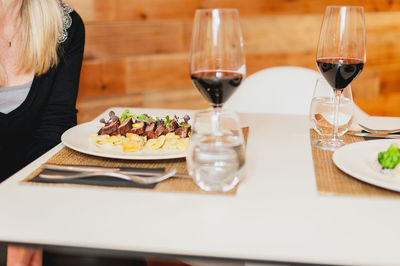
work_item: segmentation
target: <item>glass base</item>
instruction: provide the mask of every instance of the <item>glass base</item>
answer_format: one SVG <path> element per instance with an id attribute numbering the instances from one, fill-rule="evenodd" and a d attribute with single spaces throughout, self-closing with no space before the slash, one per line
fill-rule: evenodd
<path id="1" fill-rule="evenodd" d="M 213 182 L 215 183 L 204 181 L 206 180 L 196 180 L 196 184 L 203 190 L 210 192 L 227 192 L 231 190 L 239 183 L 240 179 L 240 178 L 235 177 L 231 182 L 225 183 L 221 183 Z"/>
<path id="2" fill-rule="evenodd" d="M 203 190 L 210 192 L 226 192 L 232 190 L 239 182 L 242 178 L 244 174 L 244 170 L 243 168 L 232 175 L 218 175 L 217 171 L 214 169 L 206 175 L 205 175 L 204 171 L 197 171 L 193 174 L 193 178 L 196 184 Z"/>
<path id="3" fill-rule="evenodd" d="M 342 139 L 317 139 L 319 140 L 315 140 L 312 142 L 312 146 L 319 149 L 331 151 L 334 151 L 338 149 L 346 144 Z"/>

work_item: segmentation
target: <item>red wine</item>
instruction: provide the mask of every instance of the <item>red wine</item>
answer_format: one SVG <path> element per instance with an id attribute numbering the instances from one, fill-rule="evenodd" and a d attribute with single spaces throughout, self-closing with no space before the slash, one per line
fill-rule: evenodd
<path id="1" fill-rule="evenodd" d="M 320 71 L 329 84 L 336 90 L 342 90 L 348 86 L 353 80 L 362 70 L 364 66 L 364 61 L 357 59 L 335 58 L 322 58 L 317 60 L 317 65 Z"/>
<path id="2" fill-rule="evenodd" d="M 204 71 L 200 72 L 196 72 L 191 75 L 192 81 L 195 86 L 206 99 L 214 106 L 221 106 L 226 102 L 239 86 L 243 78 L 242 74 L 237 72 L 219 71 Z"/>

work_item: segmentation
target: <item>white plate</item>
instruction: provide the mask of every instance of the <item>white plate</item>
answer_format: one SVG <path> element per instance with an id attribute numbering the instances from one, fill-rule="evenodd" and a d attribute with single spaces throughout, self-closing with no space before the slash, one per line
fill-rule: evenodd
<path id="1" fill-rule="evenodd" d="M 391 175 L 389 172 L 382 171 L 380 165 L 377 160 L 378 153 L 382 151 L 386 151 L 392 143 L 396 143 L 400 146 L 400 140 L 388 139 L 382 140 L 371 140 L 350 144 L 343 147 L 334 152 L 332 159 L 337 167 L 346 173 L 360 180 L 373 185 L 391 190 L 398 191 L 400 192 L 400 177 Z"/>
<path id="2" fill-rule="evenodd" d="M 90 122 L 78 125 L 68 130 L 62 135 L 61 140 L 64 145 L 76 151 L 91 155 L 109 158 L 137 160 L 149 160 L 172 159 L 186 157 L 186 151 L 165 151 L 161 150 L 155 151 L 149 151 L 129 152 L 117 151 L 117 149 L 108 149 L 92 144 L 89 138 L 90 134 L 98 132 L 102 125 L 97 119 Z M 134 113 L 138 114 L 147 113 L 154 116 L 165 116 L 165 114 L 182 116 L 187 113 L 192 117 L 192 114 L 187 112 L 186 113 L 169 110 L 167 114 L 165 110 L 159 110 L 152 112 L 154 110 L 128 108 Z M 121 114 L 125 108 L 111 108 L 97 117 L 103 117 L 107 119 L 109 110 L 115 110 L 116 115 L 121 115 Z"/>

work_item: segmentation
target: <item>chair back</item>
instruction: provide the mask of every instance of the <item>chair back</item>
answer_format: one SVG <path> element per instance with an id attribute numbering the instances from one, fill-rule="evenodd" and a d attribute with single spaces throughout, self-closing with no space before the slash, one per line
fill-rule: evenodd
<path id="1" fill-rule="evenodd" d="M 263 69 L 247 77 L 241 85 L 224 106 L 237 112 L 250 113 L 271 113 L 294 114 L 308 114 L 313 93 L 316 81 L 321 75 L 316 71 L 307 68 L 292 66 L 281 66 Z"/>

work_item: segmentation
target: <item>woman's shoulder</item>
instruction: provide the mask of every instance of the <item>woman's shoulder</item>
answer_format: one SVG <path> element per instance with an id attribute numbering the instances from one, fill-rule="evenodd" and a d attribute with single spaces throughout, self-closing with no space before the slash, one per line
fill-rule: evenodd
<path id="1" fill-rule="evenodd" d="M 70 43 L 78 42 L 82 42 L 84 40 L 85 32 L 84 24 L 82 19 L 78 13 L 68 4 L 62 1 L 59 1 L 63 16 L 63 29 L 58 38 L 59 43 L 64 47 L 69 46 Z"/>
<path id="2" fill-rule="evenodd" d="M 59 1 L 62 12 L 63 18 L 63 30 L 61 34 L 59 36 L 59 42 L 62 43 L 66 41 L 71 33 L 75 33 L 76 31 L 80 32 L 84 31 L 84 25 L 82 20 L 78 13 L 68 4 L 66 2 L 60 1 Z"/>

